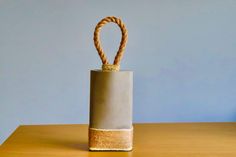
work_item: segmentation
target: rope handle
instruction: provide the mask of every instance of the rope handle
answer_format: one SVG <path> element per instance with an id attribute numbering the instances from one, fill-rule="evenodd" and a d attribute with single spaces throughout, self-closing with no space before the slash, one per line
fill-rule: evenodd
<path id="1" fill-rule="evenodd" d="M 128 32 L 124 24 L 121 19 L 118 18 L 113 16 L 110 16 L 103 19 L 96 25 L 94 33 L 94 44 L 103 63 L 102 68 L 103 71 L 119 71 L 120 66 L 120 62 L 123 56 L 126 45 L 128 38 Z M 120 28 L 122 35 L 119 48 L 115 57 L 113 64 L 109 64 L 108 60 L 101 46 L 100 41 L 100 31 L 103 26 L 108 23 L 110 23 L 111 22 L 116 23 Z"/>

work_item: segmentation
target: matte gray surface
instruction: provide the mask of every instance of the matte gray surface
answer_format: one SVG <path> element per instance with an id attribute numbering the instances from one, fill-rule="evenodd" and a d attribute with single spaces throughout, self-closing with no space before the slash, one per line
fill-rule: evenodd
<path id="1" fill-rule="evenodd" d="M 99 71 L 91 71 L 90 102 L 90 127 L 100 129 L 128 129 L 132 128 L 132 114 L 133 92 L 133 72 L 129 71 L 107 72 Z"/>
<path id="2" fill-rule="evenodd" d="M 114 15 L 122 18 L 126 25 L 129 32 L 129 38 L 126 51 L 121 62 L 121 69 L 128 69 L 134 71 L 134 122 L 194 122 L 217 121 L 236 121 L 236 115 L 236 28 L 236 0 L 137 0 L 133 1 L 121 0 L 117 1 L 105 0 L 93 1 L 71 0 L 0 0 L 0 144 L 19 124 L 72 123 L 88 123 L 89 117 L 89 76 L 90 70 L 101 67 L 101 63 L 93 44 L 93 32 L 96 25 L 102 18 L 108 15 Z M 116 25 L 108 24 L 101 31 L 101 39 L 102 45 L 111 63 L 117 50 L 120 38 L 120 30 Z"/>

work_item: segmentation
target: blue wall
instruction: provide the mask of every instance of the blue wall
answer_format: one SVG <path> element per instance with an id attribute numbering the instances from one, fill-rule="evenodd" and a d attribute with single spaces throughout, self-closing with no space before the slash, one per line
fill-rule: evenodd
<path id="1" fill-rule="evenodd" d="M 194 0 L 124 1 L 108 1 L 48 0 L 33 1 L 29 0 L 0 0 L 0 143 L 4 141 L 18 125 L 23 124 L 70 123 L 88 123 L 89 83 L 89 70 L 99 68 L 101 63 L 93 44 L 93 35 L 94 27 L 101 18 L 110 15 L 114 15 L 122 18 L 126 24 L 129 31 L 129 40 L 126 53 L 121 64 L 122 69 L 130 69 L 134 71 L 134 122 L 195 122 L 236 121 L 236 0 Z M 114 56 L 120 40 L 120 30 L 113 24 L 109 24 L 102 29 L 102 44 L 110 59 Z"/>

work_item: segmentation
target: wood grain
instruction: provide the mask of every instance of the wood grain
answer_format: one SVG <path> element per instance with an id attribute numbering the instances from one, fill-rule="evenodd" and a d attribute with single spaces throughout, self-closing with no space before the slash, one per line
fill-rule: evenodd
<path id="1" fill-rule="evenodd" d="M 219 157 L 232 157 L 236 156 L 236 123 L 175 123 L 177 124 L 169 123 L 164 123 L 160 124 L 134 124 L 134 150 L 131 152 L 88 152 L 88 125 L 43 125 L 19 126 L 16 130 L 0 147 L 0 157 L 77 157 L 152 157 Z"/>

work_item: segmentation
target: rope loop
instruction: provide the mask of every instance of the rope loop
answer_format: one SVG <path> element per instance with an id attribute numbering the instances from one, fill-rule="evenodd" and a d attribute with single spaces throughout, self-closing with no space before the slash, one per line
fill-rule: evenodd
<path id="1" fill-rule="evenodd" d="M 126 28 L 124 23 L 123 23 L 121 19 L 118 18 L 113 16 L 110 16 L 103 19 L 99 22 L 95 28 L 94 35 L 94 44 L 102 61 L 103 64 L 102 69 L 104 71 L 119 71 L 120 63 L 121 60 L 123 56 L 126 45 L 128 38 L 128 32 Z M 115 57 L 113 64 L 109 64 L 109 62 L 101 46 L 100 41 L 100 31 L 103 26 L 108 23 L 110 23 L 111 22 L 116 23 L 120 28 L 122 35 L 119 48 Z"/>

